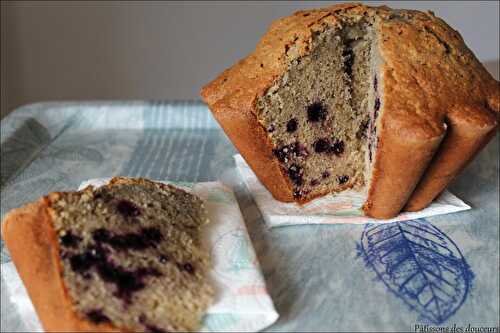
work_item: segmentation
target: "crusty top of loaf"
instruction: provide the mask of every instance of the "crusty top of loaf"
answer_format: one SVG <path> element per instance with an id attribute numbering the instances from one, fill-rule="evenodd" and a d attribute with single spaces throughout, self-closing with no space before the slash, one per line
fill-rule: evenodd
<path id="1" fill-rule="evenodd" d="M 301 11 L 275 21 L 257 45 L 255 51 L 224 72 L 202 89 L 201 96 L 213 111 L 231 109 L 255 113 L 255 103 L 279 77 L 285 73 L 293 60 L 309 53 L 313 35 L 326 29 L 339 29 L 347 23 L 359 21 L 363 17 L 375 19 L 379 40 L 379 50 L 384 62 L 379 69 L 383 80 L 384 128 L 393 128 L 406 138 L 427 139 L 440 136 L 445 131 L 444 122 L 447 114 L 454 113 L 465 122 L 472 122 L 476 125 L 489 127 L 497 122 L 500 105 L 500 87 L 468 48 L 459 34 L 433 13 L 408 10 L 394 10 L 387 7 L 370 7 L 359 4 L 340 4 L 325 8 Z"/>

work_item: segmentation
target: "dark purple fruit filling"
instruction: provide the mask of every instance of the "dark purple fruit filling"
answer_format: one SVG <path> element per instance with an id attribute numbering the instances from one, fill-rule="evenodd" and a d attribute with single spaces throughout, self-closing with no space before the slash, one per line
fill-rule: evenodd
<path id="1" fill-rule="evenodd" d="M 286 129 L 288 133 L 292 133 L 296 131 L 298 127 L 298 123 L 296 119 L 294 118 L 290 120 L 289 120 L 286 125 Z"/>
<path id="2" fill-rule="evenodd" d="M 275 127 L 272 123 L 267 129 L 268 132 L 271 133 L 275 131 Z"/>
<path id="3" fill-rule="evenodd" d="M 330 176 L 330 172 L 328 171 L 324 171 L 322 174 L 322 178 L 325 179 L 329 177 Z"/>
<path id="4" fill-rule="evenodd" d="M 332 145 L 329 139 L 321 138 L 323 139 L 319 139 L 313 143 L 313 147 L 315 152 L 318 153 L 332 153 L 336 155 L 341 155 L 344 151 L 344 142 L 340 140 L 335 140 Z"/>
<path id="5" fill-rule="evenodd" d="M 377 97 L 375 100 L 374 109 L 375 111 L 379 111 L 381 103 L 380 104 L 380 99 Z"/>
<path id="6" fill-rule="evenodd" d="M 288 155 L 282 148 L 275 148 L 274 150 L 273 148 L 273 153 L 276 158 L 281 162 L 285 162 L 286 159 Z"/>
<path id="7" fill-rule="evenodd" d="M 378 86 L 378 80 L 376 75 L 375 74 L 374 79 L 373 86 L 376 93 Z"/>
<path id="8" fill-rule="evenodd" d="M 154 325 L 149 324 L 145 324 L 145 328 L 147 329 L 149 333 L 167 333 L 167 331 L 158 327 Z"/>
<path id="9" fill-rule="evenodd" d="M 185 271 L 189 273 L 190 274 L 194 274 L 195 269 L 194 268 L 192 264 L 188 262 L 184 263 L 178 263 L 177 266 L 179 270 Z"/>
<path id="10" fill-rule="evenodd" d="M 337 155 L 339 155 L 343 153 L 344 151 L 344 142 L 341 140 L 335 140 L 331 147 L 331 152 L 332 152 Z"/>
<path id="11" fill-rule="evenodd" d="M 327 152 L 330 148 L 330 143 L 328 139 L 319 139 L 313 143 L 313 146 L 316 153 L 320 153 Z"/>
<path id="12" fill-rule="evenodd" d="M 130 217 L 138 216 L 142 213 L 141 212 L 140 208 L 130 201 L 126 200 L 120 200 L 117 204 L 117 209 L 120 214 L 125 218 Z"/>
<path id="13" fill-rule="evenodd" d="M 158 258 L 159 262 L 164 264 L 168 262 L 169 259 L 168 256 L 164 255 L 159 255 Z"/>
<path id="14" fill-rule="evenodd" d="M 295 143 L 289 144 L 273 150 L 273 153 L 277 158 L 280 162 L 285 163 L 289 161 L 290 159 L 302 156 L 304 157 L 308 156 L 309 153 L 306 147 L 297 142 Z"/>
<path id="15" fill-rule="evenodd" d="M 310 104 L 307 108 L 307 112 L 308 120 L 312 122 L 317 122 L 325 120 L 328 113 L 328 112 L 325 106 L 320 102 L 316 102 L 312 104 Z"/>
<path id="16" fill-rule="evenodd" d="M 109 241 L 111 237 L 111 233 L 107 230 L 103 228 L 98 228 L 92 232 L 92 234 L 94 241 L 100 243 Z"/>
<path id="17" fill-rule="evenodd" d="M 343 184 L 347 182 L 349 180 L 349 176 L 345 175 L 341 176 L 340 175 L 337 179 L 339 184 Z"/>
<path id="18" fill-rule="evenodd" d="M 130 271 L 115 265 L 111 262 L 107 261 L 107 262 L 99 263 L 96 268 L 99 275 L 103 281 L 111 283 L 116 286 L 116 290 L 115 295 L 123 299 L 128 303 L 132 294 L 133 293 L 142 289 L 145 287 L 144 278 L 148 276 L 160 276 L 161 274 L 159 271 L 153 268 L 140 268 L 134 271 Z"/>
<path id="19" fill-rule="evenodd" d="M 295 145 L 287 145 L 280 148 L 274 149 L 273 152 L 280 162 L 288 162 L 286 161 L 295 155 L 296 155 L 295 150 Z"/>
<path id="20" fill-rule="evenodd" d="M 103 248 L 98 245 L 80 254 L 74 255 L 70 258 L 70 266 L 72 270 L 82 275 L 86 278 L 90 277 L 87 271 L 95 267 L 97 273 L 103 281 L 113 283 L 116 287 L 115 295 L 129 302 L 132 293 L 145 287 L 143 279 L 148 276 L 161 276 L 161 272 L 154 268 L 141 268 L 131 271 L 117 266 L 107 258 L 107 254 Z"/>
<path id="21" fill-rule="evenodd" d="M 89 270 L 95 265 L 101 263 L 106 262 L 107 255 L 104 249 L 98 246 L 97 247 L 91 248 L 85 252 L 80 254 L 73 255 L 70 259 L 70 266 L 73 271 L 83 274 Z"/>
<path id="22" fill-rule="evenodd" d="M 288 168 L 288 173 L 289 177 L 295 185 L 302 185 L 303 181 L 303 168 L 296 164 L 294 164 Z"/>
<path id="23" fill-rule="evenodd" d="M 316 186 L 320 184 L 320 181 L 317 179 L 313 179 L 312 181 L 311 179 L 310 185 L 312 186 Z"/>
<path id="24" fill-rule="evenodd" d="M 82 239 L 82 238 L 72 234 L 72 233 L 68 231 L 64 236 L 60 237 L 60 244 L 66 247 L 75 247 Z"/>
<path id="25" fill-rule="evenodd" d="M 142 237 L 146 239 L 147 242 L 151 243 L 157 243 L 163 239 L 163 237 L 159 229 L 152 227 L 148 227 L 150 228 L 143 228 L 141 229 Z"/>
<path id="26" fill-rule="evenodd" d="M 352 69 L 354 62 L 354 53 L 352 49 L 350 48 L 345 48 L 343 52 L 344 66 L 344 70 L 346 74 L 350 77 L 352 76 Z"/>
<path id="27" fill-rule="evenodd" d="M 143 314 L 142 313 L 139 317 L 139 322 L 143 325 L 144 325 L 147 330 L 147 332 L 154 333 L 166 333 L 167 331 L 149 323 L 145 315 Z"/>
<path id="28" fill-rule="evenodd" d="M 92 310 L 86 313 L 86 317 L 92 322 L 96 324 L 105 323 L 111 322 L 110 321 L 110 320 L 107 316 L 103 314 L 102 310 L 98 309 L 96 310 Z"/>
<path id="29" fill-rule="evenodd" d="M 130 271 L 125 270 L 121 268 L 117 267 L 110 263 L 106 264 L 101 264 L 97 266 L 97 271 L 99 275 L 103 281 L 111 283 L 115 285 L 117 289 L 115 295 L 126 300 L 129 300 L 132 293 L 142 289 L 146 286 L 142 280 L 142 276 L 137 275 Z"/>
<path id="30" fill-rule="evenodd" d="M 100 228 L 93 231 L 93 238 L 96 243 L 105 243 L 118 250 L 127 250 L 125 249 L 142 250 L 154 246 L 163 239 L 161 233 L 157 228 L 142 228 L 139 233 L 131 233 L 120 235 L 113 235 L 107 230 L 103 228 Z"/>
<path id="31" fill-rule="evenodd" d="M 75 255 L 70 258 L 70 266 L 72 270 L 78 273 L 82 273 L 90 269 L 93 264 L 94 264 L 93 259 L 93 257 L 86 253 L 83 254 Z"/>
<path id="32" fill-rule="evenodd" d="M 157 277 L 162 276 L 162 273 L 156 269 L 151 267 L 147 268 L 146 268 L 142 267 L 144 268 L 139 268 L 133 273 L 136 275 L 142 278 L 142 277 L 151 276 Z"/>

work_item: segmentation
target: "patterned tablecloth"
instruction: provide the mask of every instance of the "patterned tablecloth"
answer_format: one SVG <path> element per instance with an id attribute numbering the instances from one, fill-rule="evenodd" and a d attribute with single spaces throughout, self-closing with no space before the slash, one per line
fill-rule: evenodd
<path id="1" fill-rule="evenodd" d="M 280 317 L 277 323 L 270 327 L 270 331 L 423 331 L 433 326 L 466 327 L 498 327 L 499 297 L 499 135 L 494 139 L 450 187 L 451 191 L 474 208 L 470 211 L 434 217 L 423 220 L 380 225 L 311 225 L 266 229 L 259 211 L 235 170 L 233 158 L 236 150 L 213 119 L 205 106 L 196 102 L 91 102 L 87 103 L 41 103 L 19 108 L 1 121 L 1 214 L 52 191 L 73 190 L 84 180 L 118 175 L 147 177 L 152 179 L 193 182 L 221 180 L 235 190 L 270 293 Z M 13 314 L 15 307 L 11 304 L 2 279 L 1 331 L 23 331 L 23 322 Z M 1 263 L 7 262 L 11 259 L 1 243 Z"/>

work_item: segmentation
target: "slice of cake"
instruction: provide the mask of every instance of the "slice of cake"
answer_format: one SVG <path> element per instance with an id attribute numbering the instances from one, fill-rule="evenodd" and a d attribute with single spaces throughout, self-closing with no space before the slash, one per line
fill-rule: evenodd
<path id="1" fill-rule="evenodd" d="M 418 210 L 427 206 L 489 140 L 496 132 L 500 102 L 499 85 L 474 56 L 458 33 L 432 13 L 407 10 L 393 10 L 387 7 L 370 7 L 357 4 L 343 4 L 322 9 L 301 11 L 273 23 L 252 54 L 240 61 L 203 88 L 201 94 L 221 126 L 261 181 L 277 200 L 306 202 L 316 197 L 353 188 L 366 194 L 364 214 L 379 218 L 389 218 L 398 214 L 401 209 Z"/>
<path id="2" fill-rule="evenodd" d="M 36 202 L 15 210 L 8 214 L 2 226 L 2 234 L 18 271 L 46 331 L 130 331 L 155 332 L 192 331 L 199 328 L 201 318 L 213 300 L 213 291 L 205 278 L 210 265 L 208 253 L 200 246 L 200 227 L 208 221 L 202 201 L 197 197 L 178 188 L 141 179 L 115 178 L 107 185 L 96 189 L 91 187 L 79 192 L 52 193 Z"/>

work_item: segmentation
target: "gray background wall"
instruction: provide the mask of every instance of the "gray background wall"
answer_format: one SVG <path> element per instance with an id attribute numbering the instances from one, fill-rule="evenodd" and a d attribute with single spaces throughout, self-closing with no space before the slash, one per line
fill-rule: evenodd
<path id="1" fill-rule="evenodd" d="M 272 20 L 303 8 L 329 5 L 335 2 L 203 2 L 54 2 L 36 1 L 31 2 L 1 1 L 1 116 L 25 103 L 52 100 L 115 99 L 197 99 L 200 87 L 221 71 L 251 51 Z M 385 4 L 397 8 L 431 9 L 460 32 L 469 46 L 498 80 L 499 44 L 499 1 L 472 1 L 468 2 L 438 1 L 376 1 L 371 4 Z"/>

